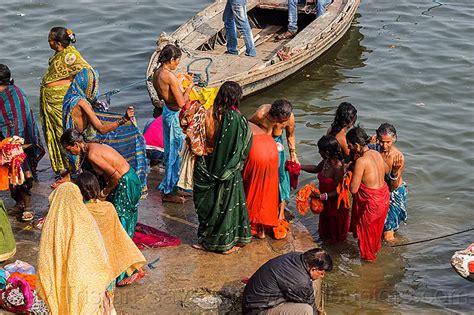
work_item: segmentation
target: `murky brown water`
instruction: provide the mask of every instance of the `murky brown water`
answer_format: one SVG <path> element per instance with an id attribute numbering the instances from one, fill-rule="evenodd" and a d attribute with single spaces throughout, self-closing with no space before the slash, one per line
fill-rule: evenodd
<path id="1" fill-rule="evenodd" d="M 287 97 L 296 107 L 298 152 L 302 163 L 316 163 L 319 159 L 315 143 L 325 132 L 332 120 L 335 107 L 342 101 L 352 102 L 358 108 L 360 124 L 372 131 L 382 122 L 388 121 L 396 125 L 399 135 L 398 147 L 406 154 L 406 180 L 409 185 L 409 224 L 400 229 L 400 238 L 406 242 L 447 234 L 473 226 L 474 133 L 472 125 L 474 121 L 473 99 L 474 47 L 471 36 L 474 32 L 474 4 L 471 0 L 441 1 L 414 0 L 382 1 L 367 0 L 362 2 L 353 26 L 345 37 L 319 60 L 282 83 L 245 101 L 243 111 L 248 115 L 259 105 L 279 97 Z M 34 108 L 38 112 L 38 84 L 51 54 L 46 39 L 48 30 L 55 25 L 68 25 L 76 32 L 78 40 L 76 46 L 90 63 L 101 72 L 101 92 L 124 86 L 143 78 L 156 39 L 161 31 L 171 32 L 210 2 L 176 0 L 107 2 L 99 4 L 89 1 L 55 4 L 50 1 L 7 1 L 2 2 L 0 44 L 0 61 L 11 67 L 18 85 L 25 89 Z M 356 242 L 352 238 L 344 244 L 329 248 L 337 264 L 336 270 L 327 276 L 328 310 L 332 313 L 459 313 L 474 312 L 474 286 L 455 274 L 448 263 L 452 253 L 474 241 L 473 232 L 436 241 L 407 247 L 392 248 L 384 246 L 376 264 L 360 264 Z M 113 100 L 113 106 L 121 109 L 127 104 L 135 104 L 141 126 L 151 115 L 151 106 L 144 86 L 118 94 Z M 316 232 L 316 216 L 302 219 L 312 232 Z M 304 174 L 302 183 L 310 182 L 313 178 Z"/>

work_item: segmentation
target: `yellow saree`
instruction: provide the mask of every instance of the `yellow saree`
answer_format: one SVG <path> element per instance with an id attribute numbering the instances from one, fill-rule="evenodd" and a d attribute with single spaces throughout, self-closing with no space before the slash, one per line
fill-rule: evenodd
<path id="1" fill-rule="evenodd" d="M 43 132 L 49 153 L 53 171 L 57 173 L 64 170 L 68 169 L 68 161 L 66 156 L 61 149 L 59 140 L 63 132 L 62 119 L 62 111 L 63 101 L 70 84 L 61 85 L 49 87 L 47 85 L 54 82 L 65 79 L 76 74 L 84 67 L 90 68 L 90 65 L 84 60 L 79 52 L 73 46 L 69 46 L 63 50 L 54 54 L 49 60 L 49 66 L 47 71 L 42 80 L 40 91 L 40 112 Z"/>
<path id="2" fill-rule="evenodd" d="M 104 313 L 107 287 L 116 278 L 109 259 L 104 239 L 94 218 L 85 206 L 80 190 L 74 183 L 64 183 L 50 194 L 50 208 L 43 227 L 42 232 L 38 257 L 37 272 L 37 290 L 40 297 L 46 302 L 51 314 L 99 314 Z"/>

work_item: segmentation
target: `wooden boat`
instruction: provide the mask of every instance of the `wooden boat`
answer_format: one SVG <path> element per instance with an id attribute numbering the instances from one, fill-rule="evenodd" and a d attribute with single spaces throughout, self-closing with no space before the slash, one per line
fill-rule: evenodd
<path id="1" fill-rule="evenodd" d="M 257 57 L 249 57 L 244 55 L 245 47 L 243 39 L 239 37 L 239 55 L 224 54 L 226 50 L 225 39 L 225 30 L 222 18 L 226 0 L 218 0 L 197 14 L 169 36 L 163 33 L 157 43 L 157 48 L 151 57 L 147 70 L 147 77 L 153 75 L 154 71 L 159 65 L 158 58 L 162 47 L 169 43 L 177 44 L 184 52 L 177 73 L 186 73 L 191 62 L 190 71 L 204 76 L 206 66 L 212 60 L 208 70 L 209 77 L 208 86 L 217 87 L 227 80 L 237 81 L 243 88 L 244 96 L 250 95 L 284 79 L 314 60 L 331 47 L 343 36 L 350 26 L 361 0 L 335 0 L 329 5 L 325 14 L 316 19 L 311 7 L 299 7 L 298 21 L 299 31 L 297 35 L 289 40 L 275 41 L 277 34 L 286 31 L 288 21 L 287 0 L 249 0 L 247 4 L 248 15 L 255 41 L 257 53 Z M 154 106 L 160 107 L 161 103 L 151 81 L 147 81 L 147 87 Z"/>
<path id="2" fill-rule="evenodd" d="M 452 257 L 451 264 L 454 270 L 462 277 L 470 281 L 474 282 L 474 243 L 473 243 L 464 250 L 456 251 Z"/>

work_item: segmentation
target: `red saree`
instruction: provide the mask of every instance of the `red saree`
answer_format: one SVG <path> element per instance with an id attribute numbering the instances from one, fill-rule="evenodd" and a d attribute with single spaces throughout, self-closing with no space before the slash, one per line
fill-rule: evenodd
<path id="1" fill-rule="evenodd" d="M 351 228 L 355 238 L 359 239 L 358 243 L 361 254 L 361 258 L 370 261 L 376 260 L 376 253 L 380 250 L 384 224 L 388 212 L 390 197 L 388 186 L 385 183 L 383 187 L 376 189 L 372 189 L 367 187 L 361 183 L 359 190 L 354 196 Z"/>
<path id="2" fill-rule="evenodd" d="M 331 198 L 331 199 L 323 201 L 324 207 L 319 218 L 319 234 L 322 239 L 334 243 L 346 240 L 347 235 L 350 223 L 349 213 L 349 209 L 345 208 L 342 203 L 340 208 L 337 207 L 338 199 L 336 198 Z M 319 187 L 321 193 L 328 193 L 337 189 L 333 179 L 326 177 L 318 173 Z"/>
<path id="3" fill-rule="evenodd" d="M 279 158 L 275 140 L 271 136 L 264 134 L 258 134 L 253 136 L 253 143 L 243 171 L 243 178 L 251 230 L 252 234 L 256 234 L 256 224 L 262 224 L 269 227 L 278 226 L 278 196 L 279 198 L 278 184 L 279 180 L 278 175 Z"/>

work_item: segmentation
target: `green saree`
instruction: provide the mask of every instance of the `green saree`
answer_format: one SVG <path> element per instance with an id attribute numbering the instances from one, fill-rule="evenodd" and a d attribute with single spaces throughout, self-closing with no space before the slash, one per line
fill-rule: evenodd
<path id="1" fill-rule="evenodd" d="M 199 221 L 198 236 L 198 241 L 206 250 L 222 252 L 228 250 L 236 245 L 249 243 L 251 238 L 245 194 L 241 172 L 246 158 L 250 150 L 252 135 L 246 118 L 236 111 L 228 110 L 223 116 L 223 120 L 217 135 L 213 153 L 206 156 L 197 156 L 194 173 L 194 202 Z"/>
<path id="2" fill-rule="evenodd" d="M 62 110 L 64 97 L 69 88 L 70 84 L 61 85 L 50 87 L 46 86 L 50 83 L 69 78 L 79 72 L 82 68 L 90 66 L 73 46 L 69 46 L 62 51 L 55 53 L 49 60 L 49 67 L 46 73 L 43 77 L 40 90 L 40 112 L 42 127 L 50 158 L 53 171 L 57 173 L 68 168 L 68 161 L 66 156 L 61 149 L 59 140 L 63 132 L 62 119 Z"/>
<path id="3" fill-rule="evenodd" d="M 4 200 L 0 200 L 0 262 L 4 261 L 14 256 L 16 252 L 16 244 L 12 230 L 6 211 L 3 201 Z"/>

